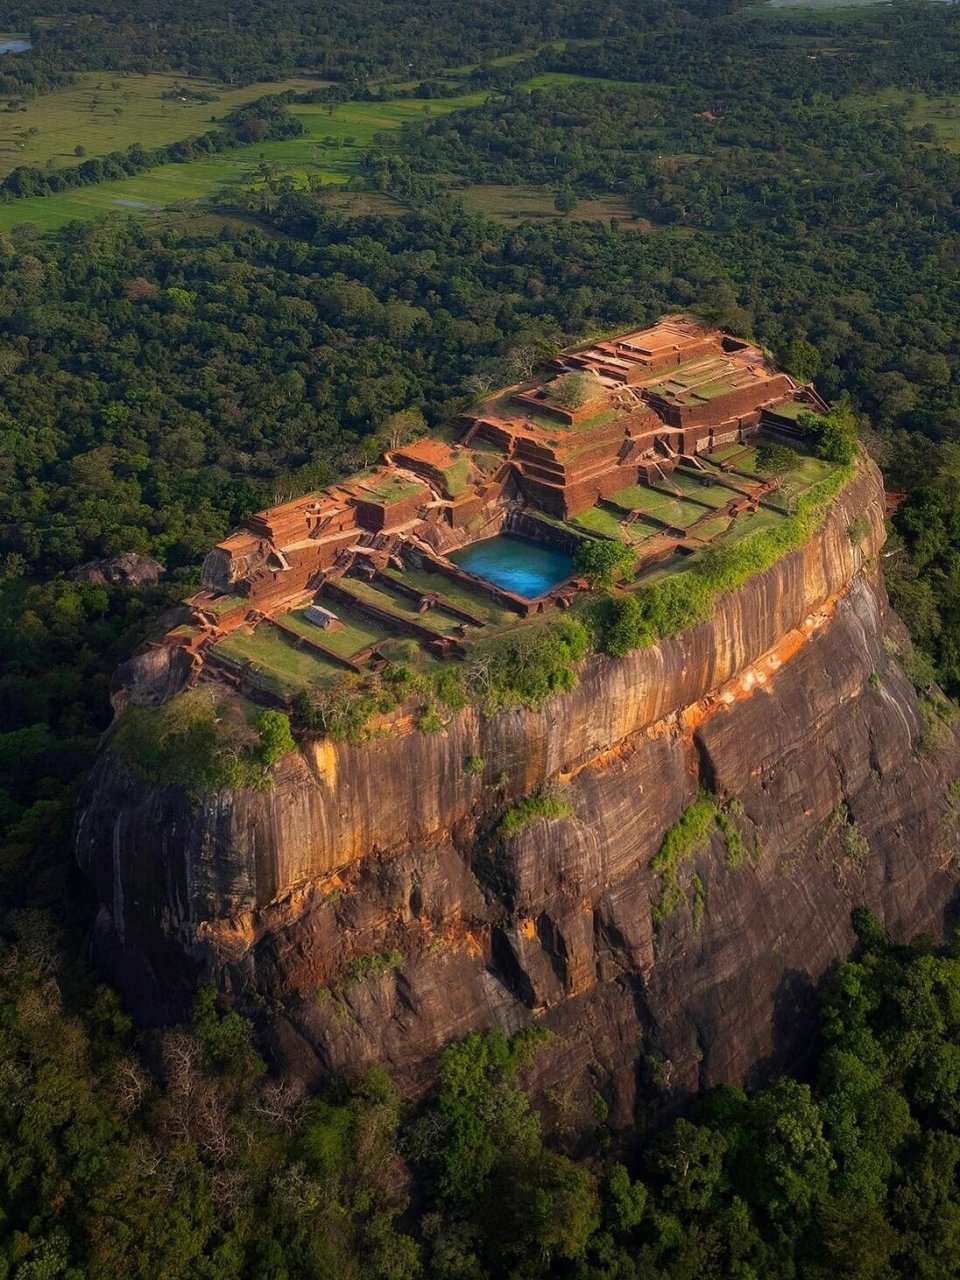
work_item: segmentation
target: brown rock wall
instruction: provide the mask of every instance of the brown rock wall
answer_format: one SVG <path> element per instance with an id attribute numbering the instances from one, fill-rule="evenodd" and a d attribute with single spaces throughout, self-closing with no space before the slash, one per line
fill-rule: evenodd
<path id="1" fill-rule="evenodd" d="M 883 645 L 891 626 L 876 566 L 883 535 L 882 490 L 876 469 L 864 465 L 812 542 L 719 603 L 709 623 L 622 660 L 595 657 L 584 663 L 579 687 L 535 712 L 513 711 L 485 720 L 469 708 L 436 735 L 403 727 L 359 748 L 317 741 L 286 762 L 271 793 L 221 795 L 196 808 L 174 790 L 152 790 L 129 778 L 105 752 L 82 805 L 77 848 L 104 902 L 95 940 L 98 953 L 146 1019 L 182 1013 L 196 979 L 214 980 L 256 1014 L 275 1059 L 308 1078 L 328 1068 L 350 1072 L 382 1060 L 408 1090 L 422 1086 L 436 1051 L 468 1030 L 542 1022 L 558 1033 L 538 1067 L 544 1096 L 565 1097 L 573 1123 L 588 1123 L 590 1089 L 606 1093 L 615 1123 L 629 1121 L 639 1089 L 657 1088 L 671 1099 L 702 1083 L 744 1079 L 761 1064 L 801 1059 L 810 1032 L 812 987 L 851 944 L 850 909 L 867 902 L 900 937 L 924 929 L 941 936 L 952 917 L 957 833 L 946 813 L 946 786 L 960 770 L 955 749 L 931 760 L 916 754 L 922 725 L 913 691 Z M 733 805 L 745 855 L 732 859 L 719 833 L 680 869 L 679 884 L 692 904 L 695 873 L 702 883 L 703 920 L 687 905 L 655 925 L 660 884 L 648 865 L 664 834 L 702 785 Z M 562 787 L 573 816 L 533 820 L 507 841 L 495 832 L 502 810 L 551 781 Z M 356 981 L 349 966 L 355 957 L 396 953 L 381 973 Z M 846 531 L 863 514 L 871 534 L 856 548 Z M 475 754 L 486 762 L 481 778 L 465 773 L 463 762 Z"/>

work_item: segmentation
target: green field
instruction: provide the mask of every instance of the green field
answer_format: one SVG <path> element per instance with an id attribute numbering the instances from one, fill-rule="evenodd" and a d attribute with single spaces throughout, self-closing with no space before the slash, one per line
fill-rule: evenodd
<path id="1" fill-rule="evenodd" d="M 310 175 L 343 187 L 358 174 L 360 157 L 378 136 L 397 131 L 403 124 L 428 122 L 431 117 L 482 104 L 489 92 L 476 91 L 449 98 L 346 103 L 333 109 L 316 105 L 293 105 L 290 110 L 304 124 L 305 134 L 300 138 L 259 143 L 182 164 L 165 165 L 131 178 L 0 205 L 0 231 L 29 222 L 42 231 L 54 230 L 75 219 L 84 220 L 110 213 L 150 215 L 207 199 L 227 185 L 260 185 L 271 175 L 284 173 L 302 185 Z M 216 127 L 210 117 L 221 116 L 242 103 L 285 88 L 304 89 L 325 82 L 303 78 L 229 89 L 208 81 L 167 75 L 123 76 L 85 72 L 78 86 L 41 96 L 24 111 L 0 117 L 0 176 L 20 164 L 68 166 L 80 163 L 73 149 L 81 144 L 92 157 L 139 142 L 148 147 L 170 142 Z M 458 192 L 469 209 L 503 221 L 556 216 L 551 193 L 532 188 L 493 184 L 467 187 Z M 619 196 L 602 196 L 581 200 L 571 216 L 580 219 L 608 221 L 614 217 L 635 230 L 652 231 L 650 223 L 633 217 L 629 205 Z M 217 103 L 163 102 L 159 93 L 177 84 L 218 93 Z M 402 207 L 375 193 L 349 192 L 342 199 L 364 213 L 371 201 L 377 202 L 376 212 L 398 212 Z M 527 81 L 529 88 L 551 88 L 591 78 L 552 72 Z M 29 127 L 38 131 L 26 138 Z"/>
<path id="2" fill-rule="evenodd" d="M 872 95 L 858 95 L 847 100 L 848 107 L 858 112 L 888 108 L 902 108 L 905 112 L 905 122 L 910 129 L 918 129 L 928 126 L 934 130 L 937 144 L 949 150 L 960 151 L 960 95 L 940 95 L 930 96 L 921 92 L 889 88 Z"/>
<path id="3" fill-rule="evenodd" d="M 43 230 L 53 230 L 76 218 L 85 219 L 109 212 L 148 213 L 168 208 L 181 202 L 202 200 L 228 184 L 262 182 L 272 170 L 291 174 L 295 180 L 304 181 L 308 172 L 320 176 L 324 182 L 344 184 L 357 173 L 360 156 L 377 134 L 393 132 L 408 122 L 426 120 L 429 116 L 479 104 L 487 95 L 475 92 L 450 99 L 426 100 L 407 99 L 386 103 L 347 103 L 333 111 L 311 105 L 291 108 L 302 121 L 307 132 L 300 138 L 258 143 L 182 164 L 169 164 L 128 179 L 79 188 L 51 196 L 30 198 L 0 205 L 0 230 L 28 222 Z"/>
<path id="4" fill-rule="evenodd" d="M 339 602 L 326 601 L 323 605 L 335 613 L 341 624 L 340 628 L 324 630 L 304 618 L 302 610 L 296 610 L 280 616 L 280 620 L 300 633 L 321 644 L 335 654 L 350 659 L 356 654 L 386 638 L 391 634 L 387 629 Z"/>
<path id="5" fill-rule="evenodd" d="M 254 667 L 286 690 L 295 692 L 314 684 L 328 682 L 343 671 L 333 663 L 307 647 L 297 648 L 276 628 L 267 623 L 262 623 L 252 632 L 241 630 L 232 633 L 216 645 L 213 651 L 236 663 L 250 662 Z"/>
<path id="6" fill-rule="evenodd" d="M 74 149 L 81 144 L 89 157 L 102 156 L 135 143 L 151 148 L 215 129 L 217 121 L 241 105 L 267 95 L 291 89 L 301 92 L 323 85 L 324 81 L 299 77 L 238 87 L 221 85 L 211 80 L 162 74 L 126 75 L 97 72 L 79 74 L 77 85 L 54 91 L 22 103 L 17 110 L 0 112 L 0 178 L 19 165 L 71 167 L 81 162 Z M 216 94 L 216 102 L 165 100 L 160 95 L 177 87 Z"/>
<path id="7" fill-rule="evenodd" d="M 557 218 L 553 193 L 546 189 L 527 185 L 477 184 L 454 189 L 454 193 L 461 199 L 467 209 L 499 221 L 508 222 L 524 219 Z M 620 219 L 623 229 L 649 233 L 655 228 L 650 221 L 635 216 L 627 200 L 619 195 L 601 195 L 581 199 L 569 217 L 574 219 L 608 221 L 612 218 Z"/>

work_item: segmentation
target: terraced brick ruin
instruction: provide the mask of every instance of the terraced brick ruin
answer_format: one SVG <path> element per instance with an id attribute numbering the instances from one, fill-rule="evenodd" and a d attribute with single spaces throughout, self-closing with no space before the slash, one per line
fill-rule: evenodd
<path id="1" fill-rule="evenodd" d="M 199 983 L 211 983 L 253 1017 L 272 1063 L 309 1082 L 382 1063 L 408 1094 L 425 1089 L 442 1046 L 474 1029 L 544 1026 L 555 1034 L 538 1058 L 534 1092 L 559 1124 L 589 1130 L 593 1089 L 603 1092 L 613 1126 L 632 1124 L 638 1095 L 670 1107 L 698 1088 L 800 1063 L 809 1049 L 816 983 L 852 947 L 851 908 L 867 904 L 896 938 L 948 935 L 957 914 L 956 828 L 948 788 L 960 769 L 956 740 L 929 748 L 924 705 L 902 669 L 907 639 L 883 587 L 884 493 L 877 467 L 862 453 L 803 536 L 766 568 L 715 599 L 708 619 L 616 658 L 593 652 L 577 663 L 577 685 L 531 706 L 490 711 L 468 702 L 428 732 L 400 705 L 359 743 L 301 729 L 267 789 L 192 790 L 137 774 L 107 736 L 81 802 L 76 848 L 101 902 L 92 951 L 145 1025 L 184 1016 Z M 673 316 L 650 329 L 559 356 L 544 378 L 502 391 L 444 433 L 391 450 L 378 468 L 258 516 L 212 551 L 185 622 L 118 672 L 116 707 L 163 701 L 199 680 L 236 706 L 291 705 L 297 692 L 377 669 L 402 644 L 434 673 L 483 638 L 538 625 L 530 616 L 583 605 L 574 573 L 538 593 L 513 592 L 456 563 L 498 536 L 562 556 L 588 537 L 618 539 L 633 549 L 637 574 L 615 588 L 621 595 L 692 572 L 711 546 L 777 527 L 829 465 L 802 451 L 810 413 L 827 407 L 742 341 Z M 667 830 L 704 794 L 718 814 L 700 845 L 669 873 L 656 860 Z M 788 476 L 765 468 L 757 433 L 801 446 Z M 563 801 L 510 825 L 504 815 L 543 794 Z"/>
<path id="2" fill-rule="evenodd" d="M 569 604 L 578 584 L 568 578 L 532 599 L 460 568 L 449 555 L 466 544 L 508 533 L 571 551 L 588 535 L 620 537 L 635 550 L 638 584 L 648 570 L 679 560 L 764 509 L 775 512 L 779 478 L 758 476 L 749 443 L 762 426 L 784 437 L 797 438 L 796 413 L 827 409 L 815 392 L 775 369 L 756 346 L 675 315 L 650 328 L 559 355 L 541 377 L 496 394 L 452 426 L 445 436 L 417 440 L 387 452 L 381 464 L 327 489 L 261 512 L 213 549 L 203 566 L 203 590 L 189 601 L 192 616 L 166 639 L 189 660 L 194 679 L 202 674 L 254 688 L 270 662 L 257 663 L 258 648 L 271 628 L 318 658 L 317 680 L 377 662 L 384 639 L 399 635 L 413 638 L 435 657 L 456 657 L 499 617 L 486 606 L 521 617 Z M 260 641 L 243 642 L 262 625 Z"/>

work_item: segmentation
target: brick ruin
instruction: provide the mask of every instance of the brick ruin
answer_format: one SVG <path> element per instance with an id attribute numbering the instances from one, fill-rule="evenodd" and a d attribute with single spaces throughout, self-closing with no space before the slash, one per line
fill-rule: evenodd
<path id="1" fill-rule="evenodd" d="M 439 437 L 424 438 L 388 451 L 379 465 L 325 489 L 257 513 L 210 552 L 203 565 L 202 590 L 188 602 L 192 621 L 167 635 L 165 643 L 186 652 L 198 672 L 210 647 L 226 634 L 325 596 L 328 604 L 342 593 L 346 577 L 371 580 L 393 568 L 392 591 L 405 590 L 426 611 L 432 601 L 395 580 L 406 563 L 422 564 L 523 616 L 569 600 L 575 584 L 565 584 L 534 602 L 472 577 L 447 558 L 448 551 L 507 530 L 569 547 L 583 534 L 561 523 L 635 485 L 668 485 L 676 467 L 704 469 L 700 456 L 747 439 L 764 425 L 789 438 L 796 435 L 795 416 L 799 404 L 821 413 L 827 408 L 815 391 L 774 368 L 760 348 L 682 316 L 670 316 L 647 329 L 560 354 L 538 378 L 496 393 Z M 638 554 L 638 567 L 697 542 L 695 531 L 658 527 Z M 729 518 L 759 497 L 742 486 L 731 494 Z M 430 643 L 430 633 L 411 623 L 390 629 Z M 458 650 L 450 640 L 432 645 L 439 657 Z M 377 605 L 353 599 L 353 604 L 377 617 Z M 480 625 L 480 620 L 461 607 L 462 621 Z M 357 661 L 340 658 L 340 665 L 359 670 Z M 443 608 L 454 617 L 459 610 L 447 600 Z"/>

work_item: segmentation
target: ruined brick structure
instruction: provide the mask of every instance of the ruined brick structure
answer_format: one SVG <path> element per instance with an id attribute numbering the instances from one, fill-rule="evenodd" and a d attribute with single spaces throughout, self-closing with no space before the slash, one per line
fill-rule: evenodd
<path id="1" fill-rule="evenodd" d="M 322 490 L 258 513 L 211 551 L 203 566 L 202 591 L 190 601 L 194 623 L 216 636 L 242 625 L 279 614 L 305 596 L 326 590 L 358 564 L 375 573 L 411 549 L 452 578 L 461 573 L 445 558 L 448 550 L 497 533 L 522 511 L 564 521 L 635 485 L 664 484 L 679 465 L 698 466 L 697 456 L 752 435 L 765 420 L 788 434 L 795 429 L 791 416 L 777 417 L 776 407 L 801 402 L 818 411 L 826 407 L 811 387 L 802 387 L 773 367 L 760 348 L 681 316 L 671 316 L 648 329 L 560 354 L 540 376 L 494 395 L 453 426 L 446 439 L 426 438 L 390 450 L 377 466 Z M 641 554 L 652 561 L 698 541 L 667 525 Z M 479 588 L 522 616 L 546 607 L 485 585 Z M 204 649 L 204 638 L 188 627 L 172 631 L 166 642 L 196 655 Z M 575 404 L 568 393 L 571 377 L 576 384 Z"/>

